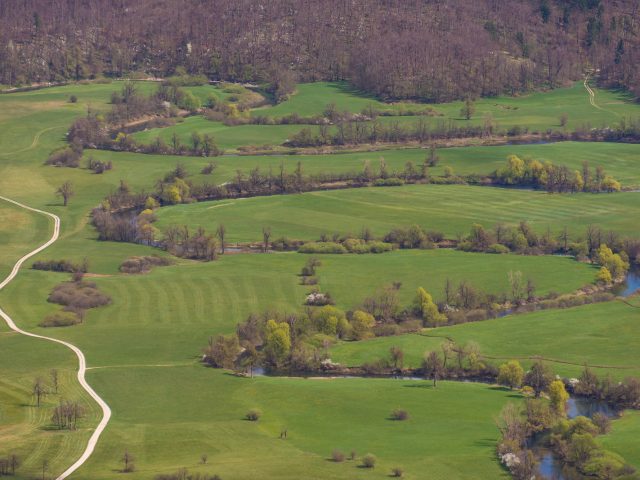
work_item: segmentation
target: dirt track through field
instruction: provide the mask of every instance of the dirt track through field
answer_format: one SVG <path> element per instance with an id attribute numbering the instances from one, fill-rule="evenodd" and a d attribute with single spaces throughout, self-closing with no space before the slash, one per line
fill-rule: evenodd
<path id="1" fill-rule="evenodd" d="M 23 335 L 64 345 L 75 353 L 78 359 L 79 365 L 77 376 L 79 382 L 82 387 L 98 404 L 102 410 L 103 417 L 91 436 L 83 453 L 75 462 L 56 478 L 56 480 L 63 480 L 67 478 L 86 462 L 93 452 L 100 436 L 106 427 L 111 416 L 111 410 L 107 403 L 99 396 L 87 382 L 85 378 L 86 366 L 86 360 L 82 351 L 74 345 L 65 341 L 28 332 L 19 328 L 11 317 L 0 308 L 0 315 L 11 330 Z M 60 230 L 60 220 L 58 216 L 48 212 L 30 207 L 0 195 L 0 199 L 30 211 L 44 215 L 54 220 L 54 230 L 50 239 L 39 247 L 25 255 L 17 261 L 9 275 L 0 284 L 0 290 L 7 286 L 17 275 L 23 263 L 30 258 L 50 246 L 58 239 Z"/>

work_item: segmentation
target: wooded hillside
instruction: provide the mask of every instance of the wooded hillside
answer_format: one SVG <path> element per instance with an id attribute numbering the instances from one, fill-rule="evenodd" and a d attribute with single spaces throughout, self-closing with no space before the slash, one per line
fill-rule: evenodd
<path id="1" fill-rule="evenodd" d="M 348 79 L 355 86 L 385 98 L 418 98 L 429 101 L 442 101 L 474 95 L 513 93 L 578 79 L 586 69 L 600 69 L 600 82 L 609 86 L 622 86 L 640 94 L 639 0 L 407 0 L 400 2 L 388 0 L 123 0 L 14 0 L 0 3 L 0 83 L 7 84 L 126 75 L 137 71 L 165 77 L 181 66 L 191 73 L 202 73 L 213 79 L 239 81 L 270 82 L 283 88 L 297 81 Z"/>

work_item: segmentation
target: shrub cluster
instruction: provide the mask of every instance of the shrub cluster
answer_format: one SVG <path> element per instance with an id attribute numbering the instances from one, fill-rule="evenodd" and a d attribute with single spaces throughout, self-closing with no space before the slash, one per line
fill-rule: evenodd
<path id="1" fill-rule="evenodd" d="M 119 266 L 119 271 L 129 274 L 133 274 L 148 273 L 153 267 L 170 265 L 173 263 L 170 259 L 154 255 L 152 256 L 135 256 L 127 259 Z"/>
<path id="2" fill-rule="evenodd" d="M 86 273 L 88 270 L 88 262 L 86 258 L 79 265 L 68 260 L 62 259 L 60 260 L 49 260 L 47 261 L 43 260 L 34 262 L 31 269 L 37 270 L 72 273 L 79 272 Z"/>
<path id="3" fill-rule="evenodd" d="M 82 281 L 80 274 L 77 278 L 69 282 L 64 282 L 56 286 L 51 292 L 48 298 L 49 302 L 58 304 L 64 306 L 63 310 L 47 316 L 40 324 L 42 327 L 50 327 L 69 326 L 82 323 L 85 314 L 85 310 L 109 304 L 112 300 L 109 296 L 101 292 L 94 283 Z"/>

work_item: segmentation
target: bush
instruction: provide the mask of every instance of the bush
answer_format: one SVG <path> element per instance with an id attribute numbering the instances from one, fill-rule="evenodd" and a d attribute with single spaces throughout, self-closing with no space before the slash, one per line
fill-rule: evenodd
<path id="1" fill-rule="evenodd" d="M 55 166 L 77 168 L 80 163 L 80 159 L 82 155 L 82 151 L 77 150 L 70 147 L 65 147 L 52 152 L 44 164 Z"/>
<path id="2" fill-rule="evenodd" d="M 343 254 L 348 253 L 347 249 L 342 245 L 338 243 L 334 242 L 309 242 L 301 246 L 298 251 L 301 253 L 314 254 Z"/>
<path id="3" fill-rule="evenodd" d="M 345 460 L 345 456 L 344 453 L 339 450 L 334 450 L 331 457 L 334 462 L 340 463 L 344 461 Z"/>
<path id="4" fill-rule="evenodd" d="M 88 263 L 86 260 L 79 264 L 75 264 L 71 261 L 62 259 L 62 260 L 37 261 L 32 264 L 32 269 L 36 270 L 60 272 L 65 272 L 69 273 L 80 272 L 86 273 L 88 269 Z"/>
<path id="5" fill-rule="evenodd" d="M 491 245 L 486 249 L 487 253 L 500 254 L 506 254 L 510 252 L 509 248 L 504 245 L 496 243 Z"/>
<path id="6" fill-rule="evenodd" d="M 375 186 L 379 187 L 392 186 L 400 186 L 404 185 L 404 181 L 402 179 L 394 177 L 389 177 L 391 178 L 382 179 L 382 178 L 375 180 L 374 185 Z"/>
<path id="7" fill-rule="evenodd" d="M 395 409 L 391 414 L 391 419 L 398 421 L 403 421 L 408 419 L 409 415 L 407 411 L 405 410 L 399 409 Z"/>
<path id="8" fill-rule="evenodd" d="M 119 270 L 123 273 L 132 274 L 147 273 L 155 266 L 165 266 L 170 265 L 173 263 L 170 259 L 152 255 L 154 256 L 137 256 L 128 258 L 120 265 Z"/>
<path id="9" fill-rule="evenodd" d="M 376 457 L 372 454 L 369 453 L 363 457 L 362 462 L 363 467 L 368 468 L 374 468 L 377 461 Z"/>
<path id="10" fill-rule="evenodd" d="M 610 432 L 611 428 L 611 422 L 610 418 L 606 415 L 600 412 L 596 412 L 592 417 L 592 421 L 598 428 L 600 434 L 606 434 Z"/>
<path id="11" fill-rule="evenodd" d="M 399 467 L 398 467 L 391 469 L 391 477 L 393 477 L 398 478 L 403 477 L 404 473 L 403 469 Z"/>
<path id="12" fill-rule="evenodd" d="M 69 98 L 69 102 L 72 103 L 77 103 L 78 99 L 76 95 L 71 95 Z"/>
<path id="13" fill-rule="evenodd" d="M 253 422 L 258 421 L 262 414 L 260 410 L 255 409 L 251 409 L 253 410 L 248 411 L 245 416 L 246 419 Z"/>
<path id="14" fill-rule="evenodd" d="M 99 291 L 96 284 L 82 281 L 73 282 L 65 282 L 58 285 L 53 289 L 48 298 L 49 302 L 58 304 L 78 309 L 84 309 L 93 308 L 108 304 L 112 301 L 109 296 Z"/>
<path id="15" fill-rule="evenodd" d="M 80 319 L 76 313 L 67 311 L 61 311 L 47 316 L 39 325 L 42 327 L 63 327 L 75 325 L 80 323 Z"/>

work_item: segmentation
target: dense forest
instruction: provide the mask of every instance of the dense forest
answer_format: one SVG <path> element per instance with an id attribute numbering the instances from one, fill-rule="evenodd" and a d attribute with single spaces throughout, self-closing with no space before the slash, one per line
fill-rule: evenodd
<path id="1" fill-rule="evenodd" d="M 597 70 L 600 83 L 626 88 L 640 95 L 640 2 L 636 0 L 408 0 L 400 2 L 383 0 L 13 0 L 0 3 L 0 83 L 12 85 L 39 82 L 88 79 L 103 76 L 126 76 L 135 73 L 164 77 L 182 69 L 218 80 L 268 83 L 274 91 L 292 88 L 295 81 L 347 79 L 357 87 L 384 98 L 413 98 L 431 101 L 503 93 L 515 93 L 577 79 L 587 70 Z"/>

